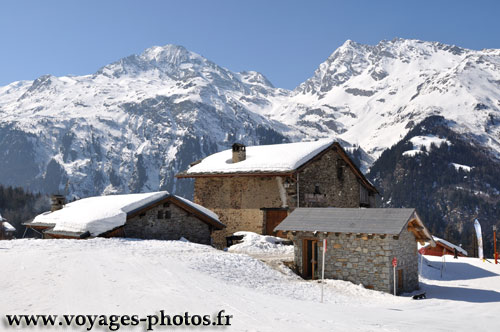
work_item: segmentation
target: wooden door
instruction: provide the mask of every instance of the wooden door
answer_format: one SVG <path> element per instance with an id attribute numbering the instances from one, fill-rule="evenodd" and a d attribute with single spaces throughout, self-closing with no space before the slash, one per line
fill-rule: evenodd
<path id="1" fill-rule="evenodd" d="M 280 224 L 287 216 L 289 211 L 285 210 L 266 210 L 266 218 L 265 220 L 266 224 L 265 231 L 266 229 L 265 235 L 271 235 L 285 238 L 287 237 L 283 235 L 281 231 L 277 232 L 274 232 L 274 228 Z"/>
<path id="2" fill-rule="evenodd" d="M 309 240 L 305 239 L 307 240 L 303 240 L 303 259 L 302 263 L 303 273 L 303 277 L 306 279 L 313 279 L 313 280 L 318 278 L 318 261 L 317 261 L 319 253 L 318 250 L 318 240 Z"/>
<path id="3" fill-rule="evenodd" d="M 402 294 L 404 290 L 403 283 L 403 269 L 399 269 L 398 271 L 397 269 L 397 294 Z"/>

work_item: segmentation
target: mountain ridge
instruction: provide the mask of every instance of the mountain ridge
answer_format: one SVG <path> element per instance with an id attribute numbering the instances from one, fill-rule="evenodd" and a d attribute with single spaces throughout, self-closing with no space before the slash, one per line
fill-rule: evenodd
<path id="1" fill-rule="evenodd" d="M 383 152 L 398 142 L 416 125 L 430 116 L 441 115 L 451 120 L 453 130 L 490 149 L 493 158 L 500 157 L 500 50 L 475 51 L 440 43 L 398 38 L 373 45 L 365 45 L 349 40 L 336 50 L 318 67 L 313 76 L 292 90 L 277 88 L 261 73 L 250 71 L 235 73 L 179 45 L 154 46 L 137 55 L 128 56 L 103 67 L 90 75 L 57 77 L 46 74 L 33 81 L 19 81 L 0 88 L 0 131 L 2 138 L 0 148 L 0 183 L 18 185 L 43 192 L 66 191 L 77 197 L 106 193 L 131 192 L 164 189 L 189 196 L 193 193 L 190 184 L 176 182 L 172 175 L 188 167 L 190 162 L 230 146 L 234 140 L 248 144 L 266 144 L 329 137 L 341 141 L 349 152 L 357 151 L 361 168 L 366 172 Z M 21 164 L 30 180 L 21 182 L 15 166 Z M 26 153 L 15 153 L 9 145 L 24 149 Z"/>

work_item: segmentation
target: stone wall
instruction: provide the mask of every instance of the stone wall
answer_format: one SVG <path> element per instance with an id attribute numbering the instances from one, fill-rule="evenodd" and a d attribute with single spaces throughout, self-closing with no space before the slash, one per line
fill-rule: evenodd
<path id="1" fill-rule="evenodd" d="M 301 207 L 336 207 L 351 208 L 360 206 L 360 184 L 357 177 L 351 169 L 339 155 L 334 150 L 330 150 L 323 155 L 321 159 L 313 161 L 304 169 L 299 174 L 299 194 Z"/>
<path id="2" fill-rule="evenodd" d="M 397 257 L 398 265 L 395 271 L 403 270 L 403 276 L 404 292 L 410 292 L 419 288 L 418 271 L 418 249 L 417 242 L 414 235 L 411 232 L 404 230 L 401 234 L 398 241 L 393 241 L 392 246 L 393 252 L 393 256 Z M 391 285 L 393 285 L 393 280 L 392 265 L 391 268 Z"/>
<path id="3" fill-rule="evenodd" d="M 404 292 L 410 292 L 418 288 L 418 260 L 416 240 L 412 233 L 404 230 L 400 238 L 396 239 L 391 236 L 386 236 L 382 239 L 380 235 L 369 236 L 365 234 L 360 235 L 339 233 L 329 233 L 327 237 L 327 251 L 325 255 L 325 278 L 350 281 L 356 284 L 362 284 L 367 288 L 393 293 L 393 268 L 391 264 L 393 257 L 397 257 L 399 263 L 397 269 L 403 269 Z M 321 272 L 322 260 L 322 241 L 325 235 L 320 233 L 316 236 L 310 232 L 298 232 L 293 238 L 295 250 L 295 262 L 298 273 L 304 273 L 302 253 L 303 253 L 303 239 L 318 238 L 318 271 Z"/>
<path id="4" fill-rule="evenodd" d="M 359 207 L 360 199 L 360 184 L 355 174 L 332 148 L 319 159 L 312 162 L 298 173 L 298 186 L 297 183 L 297 173 L 289 180 L 289 188 L 285 188 L 285 178 L 277 176 L 260 177 L 256 176 L 238 176 L 200 177 L 195 179 L 194 194 L 194 201 L 218 214 L 221 222 L 228 226 L 223 230 L 214 232 L 214 242 L 219 247 L 225 247 L 225 237 L 237 231 L 249 231 L 261 233 L 265 230 L 263 208 L 289 208 L 291 212 L 297 205 L 297 191 L 299 195 L 300 207 Z"/>
<path id="5" fill-rule="evenodd" d="M 210 226 L 185 210 L 171 203 L 161 204 L 148 210 L 142 214 L 129 219 L 124 226 L 124 236 L 133 238 L 148 239 L 173 240 L 177 240 L 182 237 L 187 239 L 192 242 L 207 244 L 211 244 L 211 235 Z"/>
<path id="6" fill-rule="evenodd" d="M 262 234 L 263 230 L 263 212 L 260 208 L 270 208 L 281 207 L 287 204 L 282 198 L 278 181 L 282 178 L 272 177 L 258 177 L 250 176 L 242 177 L 212 177 L 196 178 L 195 183 L 195 188 L 194 201 L 218 214 L 220 221 L 227 226 L 225 229 L 213 232 L 214 242 L 218 247 L 224 247 L 226 243 L 225 237 L 231 235 L 237 231 L 250 231 Z"/>

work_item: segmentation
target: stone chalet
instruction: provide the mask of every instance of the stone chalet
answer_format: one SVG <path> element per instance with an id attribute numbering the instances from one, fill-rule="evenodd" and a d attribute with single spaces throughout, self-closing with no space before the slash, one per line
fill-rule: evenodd
<path id="1" fill-rule="evenodd" d="M 431 235 L 422 222 L 414 209 L 386 208 L 365 209 L 361 208 L 297 208 L 277 226 L 276 230 L 290 233 L 294 244 L 294 262 L 298 273 L 307 279 L 315 279 L 321 277 L 323 239 L 327 239 L 327 247 L 325 255 L 325 278 L 346 280 L 358 284 L 362 284 L 367 288 L 392 293 L 394 289 L 394 273 L 392 263 L 393 257 L 397 258 L 396 277 L 397 293 L 411 292 L 419 288 L 418 275 L 418 264 L 417 241 L 421 243 L 427 241 L 435 245 Z"/>
<path id="2" fill-rule="evenodd" d="M 16 230 L 16 228 L 11 225 L 7 220 L 0 215 L 0 240 L 9 240 L 13 238 Z"/>
<path id="3" fill-rule="evenodd" d="M 375 207 L 377 191 L 348 156 L 339 143 L 329 140 L 257 146 L 246 146 L 235 143 L 231 149 L 216 153 L 191 164 L 190 168 L 176 175 L 177 178 L 194 178 L 194 202 L 210 209 L 219 215 L 221 220 L 228 228 L 214 233 L 215 244 L 219 247 L 225 246 L 225 238 L 237 231 L 251 231 L 260 234 L 281 235 L 273 233 L 274 228 L 296 207 Z"/>
<path id="4" fill-rule="evenodd" d="M 53 199 L 57 204 L 53 211 L 43 213 L 30 222 L 23 225 L 42 234 L 44 238 L 64 238 L 81 239 L 95 237 L 122 237 L 146 239 L 177 240 L 183 237 L 192 242 L 207 244 L 212 244 L 212 231 L 224 229 L 225 225 L 220 222 L 217 215 L 211 211 L 188 200 L 165 192 L 155 192 L 153 193 L 103 196 L 85 198 L 64 205 L 60 204 L 60 200 Z"/>

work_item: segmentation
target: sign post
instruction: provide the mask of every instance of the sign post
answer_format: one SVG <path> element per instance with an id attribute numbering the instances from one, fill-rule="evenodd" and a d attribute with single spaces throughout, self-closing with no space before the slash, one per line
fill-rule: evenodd
<path id="1" fill-rule="evenodd" d="M 498 264 L 498 255 L 496 245 L 496 233 L 497 229 L 496 225 L 493 225 L 493 231 L 494 247 L 494 254 L 495 264 Z"/>
<path id="2" fill-rule="evenodd" d="M 396 273 L 397 259 L 395 256 L 392 261 L 393 271 L 394 277 L 393 275 L 394 285 L 394 296 L 396 296 Z"/>
<path id="3" fill-rule="evenodd" d="M 325 256 L 327 245 L 327 240 L 325 239 L 323 239 L 323 244 L 322 263 L 322 273 L 321 292 L 321 303 L 323 303 L 324 287 L 324 279 L 325 261 Z"/>

